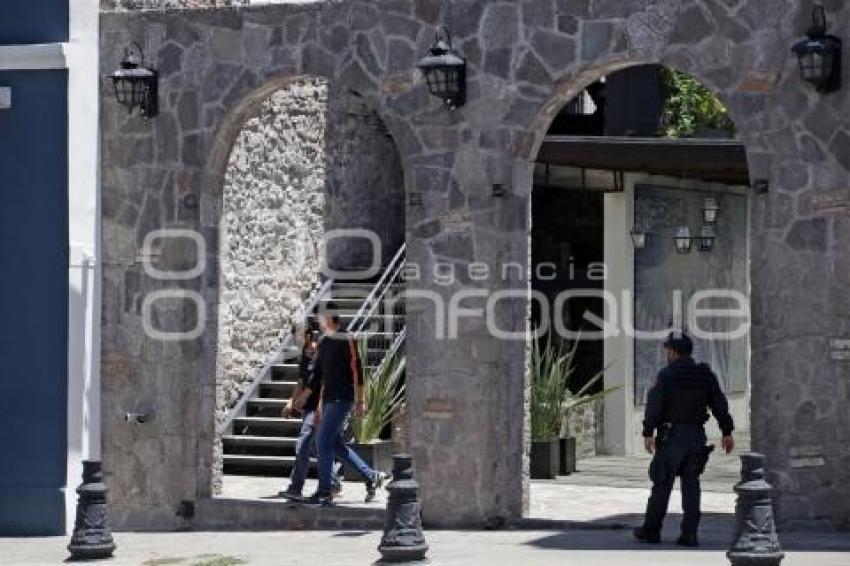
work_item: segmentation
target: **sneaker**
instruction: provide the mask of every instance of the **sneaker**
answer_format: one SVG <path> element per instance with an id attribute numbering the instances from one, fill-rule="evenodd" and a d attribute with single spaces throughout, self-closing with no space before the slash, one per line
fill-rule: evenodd
<path id="1" fill-rule="evenodd" d="M 694 534 L 683 534 L 676 540 L 676 544 L 680 546 L 691 547 L 698 547 L 699 545 L 698 537 Z"/>
<path id="2" fill-rule="evenodd" d="M 303 495 L 302 495 L 301 491 L 296 491 L 290 485 L 286 490 L 278 492 L 278 496 L 285 499 L 299 501 L 303 499 Z"/>
<path id="3" fill-rule="evenodd" d="M 323 494 L 315 493 L 301 502 L 308 505 L 313 505 L 321 507 L 329 507 L 333 505 L 333 496 L 329 494 Z"/>
<path id="4" fill-rule="evenodd" d="M 660 533 L 654 533 L 647 531 L 644 527 L 640 527 L 633 530 L 633 534 L 636 539 L 641 542 L 649 544 L 656 544 L 660 543 Z"/>
<path id="5" fill-rule="evenodd" d="M 370 503 L 375 499 L 377 492 L 383 485 L 387 477 L 387 475 L 383 472 L 375 472 L 371 479 L 366 482 L 366 488 L 367 494 L 365 500 L 366 503 Z"/>

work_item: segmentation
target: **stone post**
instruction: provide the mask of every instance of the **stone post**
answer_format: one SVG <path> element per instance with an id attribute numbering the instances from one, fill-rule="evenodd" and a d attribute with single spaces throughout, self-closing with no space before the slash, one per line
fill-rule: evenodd
<path id="1" fill-rule="evenodd" d="M 765 479 L 764 455 L 756 453 L 741 454 L 742 469 L 740 482 L 733 488 L 737 494 L 736 513 L 736 529 L 731 549 L 726 553 L 733 566 L 778 566 L 784 557 L 776 531 L 771 497 L 772 487 Z"/>
<path id="2" fill-rule="evenodd" d="M 413 477 L 411 456 L 407 454 L 398 454 L 393 457 L 393 480 L 387 485 L 388 499 L 384 533 L 378 549 L 382 556 L 384 562 L 410 562 L 423 560 L 429 548 L 423 534 L 421 522 L 421 506 L 418 496 L 419 485 Z"/>
<path id="3" fill-rule="evenodd" d="M 74 531 L 68 548 L 72 560 L 86 560 L 106 558 L 110 557 L 116 548 L 108 525 L 107 506 L 107 488 L 103 482 L 102 465 L 100 461 L 83 461 L 83 482 L 76 490 L 79 496 Z"/>

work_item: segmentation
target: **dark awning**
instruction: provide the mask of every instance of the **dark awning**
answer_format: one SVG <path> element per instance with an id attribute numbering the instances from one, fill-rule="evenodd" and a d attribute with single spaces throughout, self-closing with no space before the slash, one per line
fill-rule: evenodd
<path id="1" fill-rule="evenodd" d="M 645 173 L 737 185 L 750 185 L 745 147 L 739 141 L 724 139 L 680 139 L 658 138 L 598 137 L 550 136 L 545 138 L 537 158 L 538 163 L 579 168 Z"/>

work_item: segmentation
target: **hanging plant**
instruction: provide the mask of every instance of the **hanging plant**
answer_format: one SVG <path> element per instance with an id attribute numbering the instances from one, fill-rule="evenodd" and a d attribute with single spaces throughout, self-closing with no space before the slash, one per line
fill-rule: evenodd
<path id="1" fill-rule="evenodd" d="M 709 131 L 720 131 L 727 137 L 735 137 L 735 126 L 722 102 L 707 88 L 691 76 L 682 72 L 663 67 L 661 71 L 661 76 L 664 99 L 662 114 L 662 132 L 666 137 L 683 138 L 693 137 Z"/>

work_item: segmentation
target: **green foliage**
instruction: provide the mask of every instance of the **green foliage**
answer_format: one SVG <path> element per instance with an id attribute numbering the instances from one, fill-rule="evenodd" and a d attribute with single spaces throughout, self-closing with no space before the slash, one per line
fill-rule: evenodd
<path id="1" fill-rule="evenodd" d="M 363 418 L 352 420 L 352 426 L 355 440 L 359 443 L 367 443 L 378 439 L 382 431 L 392 420 L 404 405 L 406 388 L 404 378 L 404 372 L 406 365 L 406 357 L 398 351 L 389 351 L 385 357 L 377 367 L 363 367 L 363 375 L 366 412 Z M 358 340 L 358 349 L 361 360 L 368 360 L 368 349 L 367 338 Z"/>
<path id="2" fill-rule="evenodd" d="M 545 346 L 541 347 L 540 340 L 532 339 L 531 373 L 531 427 L 532 439 L 536 441 L 554 440 L 560 436 L 563 420 L 570 410 L 603 398 L 620 387 L 608 388 L 594 394 L 587 393 L 604 375 L 604 369 L 594 376 L 577 393 L 572 393 L 569 387 L 570 379 L 574 371 L 574 362 L 578 342 L 569 350 L 565 350 L 558 346 L 552 344 L 551 339 L 547 339 Z"/>
<path id="3" fill-rule="evenodd" d="M 680 138 L 692 137 L 704 130 L 720 130 L 734 136 L 735 128 L 725 106 L 704 86 L 688 74 L 664 67 L 661 74 L 664 92 L 664 104 L 662 112 L 663 132 L 667 137 Z"/>

